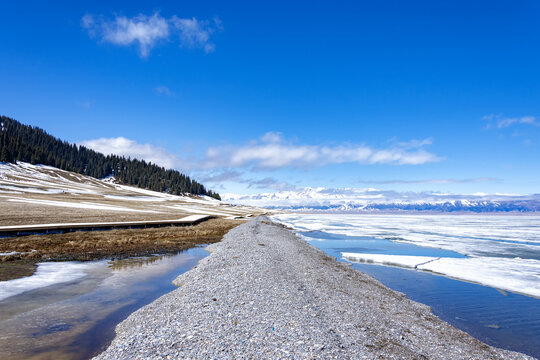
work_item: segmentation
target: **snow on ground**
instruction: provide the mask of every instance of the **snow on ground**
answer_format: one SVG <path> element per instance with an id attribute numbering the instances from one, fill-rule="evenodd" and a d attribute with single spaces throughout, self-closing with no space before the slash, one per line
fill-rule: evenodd
<path id="1" fill-rule="evenodd" d="M 10 191 L 0 190 L 0 193 L 9 194 L 23 194 L 23 192 L 19 191 Z"/>
<path id="2" fill-rule="evenodd" d="M 10 252 L 0 252 L 0 256 L 8 256 L 17 254 L 20 252 L 14 251 Z"/>
<path id="3" fill-rule="evenodd" d="M 180 205 L 175 205 L 171 206 L 168 206 L 169 208 L 181 210 L 185 212 L 191 213 L 202 214 L 210 215 L 223 216 L 228 216 L 235 215 L 228 212 L 218 211 L 216 211 L 210 208 L 189 207 L 190 206 Z"/>
<path id="4" fill-rule="evenodd" d="M 206 196 L 201 196 L 201 199 L 197 199 L 192 197 L 187 196 L 182 198 L 182 200 L 186 202 L 191 202 L 204 204 L 208 204 L 208 202 L 211 202 L 216 204 L 220 204 L 223 203 L 219 200 Z"/>
<path id="5" fill-rule="evenodd" d="M 155 213 L 159 213 L 159 211 L 151 210 L 141 210 L 111 205 L 103 204 L 92 203 L 82 202 L 79 203 L 75 202 L 66 202 L 49 200 L 31 199 L 9 199 L 6 201 L 18 202 L 43 205 L 73 208 L 78 208 L 98 210 L 129 212 Z"/>
<path id="6" fill-rule="evenodd" d="M 146 189 L 138 188 L 133 186 L 114 184 L 115 188 L 119 190 L 123 191 L 127 193 L 133 193 L 142 194 L 153 197 L 171 200 L 183 199 L 186 197 L 182 196 L 181 196 L 158 192 Z"/>
<path id="7" fill-rule="evenodd" d="M 91 269 L 101 265 L 102 262 L 87 262 L 83 263 L 77 262 L 49 262 L 45 263 L 39 263 L 36 271 L 32 276 L 6 281 L 0 282 L 0 301 L 9 297 L 39 288 L 56 284 L 72 281 L 86 276 Z"/>
<path id="8" fill-rule="evenodd" d="M 0 201 L 14 202 L 70 208 L 76 208 L 94 210 L 105 210 L 123 212 L 170 213 L 173 217 L 178 213 L 188 213 L 212 215 L 228 217 L 235 216 L 245 216 L 259 210 L 254 208 L 235 206 L 230 206 L 218 200 L 205 196 L 175 195 L 148 190 L 126 185 L 115 184 L 110 178 L 101 180 L 51 167 L 18 162 L 17 164 L 0 163 Z"/>
<path id="9" fill-rule="evenodd" d="M 181 220 L 187 222 L 192 222 L 207 218 L 207 215 L 188 215 L 190 216 L 185 216 L 178 219 L 164 220 L 133 221 L 100 222 L 80 223 L 82 222 L 72 223 L 47 223 L 43 224 L 23 225 L 0 226 L 0 232 L 5 231 L 13 230 L 14 229 L 22 231 L 30 231 L 38 229 L 42 229 L 46 227 L 67 227 L 71 226 L 76 227 L 86 226 L 91 227 L 110 226 L 126 224 L 132 224 L 134 223 L 143 225 L 144 224 L 152 224 L 166 222 L 172 222 Z M 11 255 L 11 253 L 0 253 L 0 257 L 3 254 Z"/>
<path id="10" fill-rule="evenodd" d="M 116 200 L 136 201 L 151 202 L 160 202 L 167 201 L 167 199 L 162 197 L 148 196 L 142 196 L 120 195 L 104 195 L 104 198 Z"/>
<path id="11" fill-rule="evenodd" d="M 81 193 L 96 194 L 104 188 L 113 188 L 109 185 L 94 178 L 77 176 L 73 173 L 48 166 L 38 165 L 32 165 L 27 163 L 19 162 L 15 164 L 0 163 L 0 183 L 4 186 L 12 186 L 21 187 L 20 191 L 25 191 L 25 188 L 33 188 L 51 193 L 52 192 L 62 192 Z"/>
<path id="12" fill-rule="evenodd" d="M 395 266 L 431 272 L 455 279 L 467 281 L 500 289 L 532 296 L 540 297 L 540 261 L 530 259 L 488 257 L 466 258 L 430 257 L 420 256 L 392 255 L 355 253 L 342 253 L 343 259 L 354 262 Z"/>
<path id="13" fill-rule="evenodd" d="M 0 189 L 5 190 L 11 190 L 20 193 L 26 192 L 27 193 L 48 194 L 55 194 L 62 193 L 63 191 L 59 189 L 42 189 L 31 187 L 16 186 L 0 184 Z"/>
<path id="14" fill-rule="evenodd" d="M 205 215 L 190 215 L 185 217 L 184 217 L 180 220 L 189 221 L 197 221 L 206 217 Z"/>

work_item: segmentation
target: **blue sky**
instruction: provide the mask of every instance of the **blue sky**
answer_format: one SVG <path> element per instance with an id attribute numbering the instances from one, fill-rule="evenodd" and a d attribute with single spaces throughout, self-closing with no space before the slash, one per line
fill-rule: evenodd
<path id="1" fill-rule="evenodd" d="M 45 129 L 55 136 L 99 150 L 146 158 L 191 174 L 220 192 L 254 193 L 322 186 L 332 188 L 372 188 L 401 191 L 436 191 L 454 193 L 539 193 L 540 172 L 540 31 L 537 26 L 540 15 L 540 1 L 364 1 L 338 2 L 224 1 L 118 2 L 19 1 L 0 4 L 0 113 Z"/>

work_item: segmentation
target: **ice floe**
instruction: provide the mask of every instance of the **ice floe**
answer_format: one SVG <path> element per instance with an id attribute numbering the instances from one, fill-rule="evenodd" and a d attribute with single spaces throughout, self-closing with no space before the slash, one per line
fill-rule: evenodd
<path id="1" fill-rule="evenodd" d="M 31 276 L 0 282 L 0 301 L 12 296 L 40 288 L 56 284 L 76 280 L 87 275 L 92 268 L 103 266 L 102 262 L 88 262 L 84 263 L 76 262 L 46 262 L 44 263 L 39 263 L 36 272 Z"/>
<path id="2" fill-rule="evenodd" d="M 486 257 L 479 257 L 477 258 L 441 258 L 435 261 L 421 265 L 418 265 L 417 269 L 425 271 L 429 271 L 449 277 L 472 282 L 509 291 L 533 296 L 540 297 L 540 261 L 531 259 L 508 258 Z"/>
<path id="3" fill-rule="evenodd" d="M 409 268 L 416 268 L 419 264 L 423 264 L 439 259 L 438 257 L 417 256 L 399 255 L 370 254 L 356 253 L 342 253 L 343 258 L 350 261 L 357 262 L 377 264 L 395 266 Z"/>
<path id="4" fill-rule="evenodd" d="M 272 216 L 276 220 L 299 231 L 319 231 L 347 236 L 368 237 L 412 244 L 425 247 L 438 248 L 453 251 L 469 256 L 496 256 L 530 258 L 540 260 L 540 216 L 526 216 L 450 215 L 352 215 L 330 214 L 281 214 Z"/>
<path id="5" fill-rule="evenodd" d="M 433 257 L 371 253 L 343 253 L 343 258 L 350 261 L 395 266 L 431 272 L 452 278 L 467 281 L 540 298 L 540 216 L 526 216 L 506 215 L 502 216 L 476 215 L 406 215 L 294 214 L 280 214 L 272 216 L 273 219 L 309 236 L 310 231 L 353 237 L 358 241 L 365 239 L 378 239 L 452 251 L 468 257 Z"/>
<path id="6" fill-rule="evenodd" d="M 394 266 L 431 272 L 455 279 L 471 282 L 500 289 L 532 296 L 540 297 L 540 261 L 531 259 L 487 257 L 467 258 L 434 257 L 399 255 L 392 255 L 361 253 L 341 253 L 344 259 L 353 262 Z"/>

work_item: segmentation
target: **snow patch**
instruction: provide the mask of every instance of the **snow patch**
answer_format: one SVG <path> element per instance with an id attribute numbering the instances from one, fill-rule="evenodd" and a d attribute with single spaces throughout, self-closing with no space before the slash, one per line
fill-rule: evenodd
<path id="1" fill-rule="evenodd" d="M 89 270 L 97 266 L 101 266 L 100 262 L 90 262 L 86 263 L 74 262 L 49 262 L 45 263 L 39 263 L 36 271 L 32 276 L 6 281 L 0 282 L 0 301 L 5 299 L 22 293 L 51 285 L 72 281 L 83 277 L 87 275 Z"/>
<path id="2" fill-rule="evenodd" d="M 11 252 L 0 252 L 0 256 L 8 256 L 18 254 L 21 252 L 13 251 Z"/>
<path id="3" fill-rule="evenodd" d="M 159 213 L 158 211 L 150 210 L 141 210 L 111 205 L 102 204 L 96 203 L 89 203 L 83 202 L 79 203 L 48 200 L 28 199 L 8 199 L 7 201 L 19 202 L 26 203 L 53 206 L 73 208 L 78 208 L 100 210 L 116 211 L 125 212 L 132 212 L 155 213 Z"/>

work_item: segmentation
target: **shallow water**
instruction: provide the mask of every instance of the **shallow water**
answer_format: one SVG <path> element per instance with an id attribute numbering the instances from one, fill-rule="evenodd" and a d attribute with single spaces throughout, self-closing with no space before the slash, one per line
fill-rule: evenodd
<path id="1" fill-rule="evenodd" d="M 103 350 L 114 337 L 114 327 L 134 311 L 176 288 L 172 283 L 177 276 L 195 266 L 200 259 L 209 254 L 202 248 L 198 247 L 173 255 L 159 255 L 110 261 L 100 261 L 84 263 L 86 275 L 73 281 L 65 282 L 36 289 L 19 294 L 0 301 L 0 359 L 87 359 Z"/>
<path id="2" fill-rule="evenodd" d="M 496 252 L 501 250 L 494 242 L 505 242 L 512 240 L 513 251 L 519 251 L 530 258 L 538 258 L 538 240 L 537 227 L 527 228 L 527 222 L 537 224 L 539 219 L 511 219 L 514 226 L 518 226 L 520 235 L 513 234 L 502 225 L 509 220 L 489 218 L 489 226 L 496 229 L 494 236 L 490 236 L 488 229 L 480 226 L 482 217 L 451 219 L 446 224 L 445 231 L 435 224 L 440 218 L 428 218 L 432 228 L 428 233 L 426 224 L 417 224 L 423 219 L 407 217 L 402 224 L 399 216 L 394 216 L 393 224 L 385 215 L 383 220 L 373 218 L 357 220 L 353 215 L 347 215 L 345 223 L 339 223 L 339 216 L 313 215 L 285 215 L 286 223 L 296 228 L 298 233 L 311 244 L 342 261 L 342 252 L 374 254 L 425 256 L 442 257 L 465 258 L 465 255 L 449 249 L 472 249 L 479 252 L 489 253 L 493 256 L 501 256 Z M 456 280 L 424 272 L 383 265 L 352 263 L 353 267 L 374 277 L 392 289 L 405 293 L 411 299 L 431 306 L 436 315 L 488 344 L 503 348 L 522 352 L 540 358 L 540 299 L 499 290 L 494 288 Z M 443 249 L 432 246 L 417 246 L 412 241 L 402 242 L 403 237 L 395 234 L 401 234 L 410 239 L 415 239 L 413 227 L 417 229 L 422 228 L 423 236 L 418 242 L 424 245 L 434 238 L 431 234 L 436 233 L 437 242 L 444 244 Z M 475 232 L 483 232 L 482 239 L 487 241 L 488 246 L 475 243 L 475 237 L 468 235 L 467 226 L 461 227 L 463 234 L 459 233 L 460 225 L 467 222 L 479 227 Z M 358 223 L 369 222 L 368 229 L 355 229 Z M 526 243 L 533 246 L 532 252 L 524 253 Z M 452 239 L 460 238 L 458 245 L 452 243 Z M 383 222 L 385 229 L 377 229 Z M 528 241 L 522 236 L 529 236 Z M 281 220 L 279 215 L 276 220 Z"/>
<path id="3" fill-rule="evenodd" d="M 527 353 L 540 358 L 540 299 L 533 298 L 508 292 L 502 292 L 492 288 L 418 271 L 386 266 L 353 263 L 353 267 L 376 278 L 390 288 L 405 293 L 411 299 L 431 306 L 436 315 L 485 342 L 495 346 Z M 339 239 L 331 234 L 326 241 L 323 240 L 324 234 L 319 232 L 316 239 L 308 240 L 312 233 L 303 233 L 310 244 L 319 248 L 340 260 L 342 252 L 379 253 L 390 250 L 393 254 L 433 256 L 462 257 L 462 255 L 444 250 L 417 247 L 409 244 L 396 244 L 387 240 L 354 238 L 343 236 Z"/>

